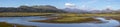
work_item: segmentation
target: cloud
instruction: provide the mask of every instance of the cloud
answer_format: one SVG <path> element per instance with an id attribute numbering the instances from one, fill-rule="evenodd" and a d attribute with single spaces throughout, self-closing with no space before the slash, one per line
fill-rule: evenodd
<path id="1" fill-rule="evenodd" d="M 107 8 L 112 9 L 112 6 L 109 5 L 104 8 Z"/>
<path id="2" fill-rule="evenodd" d="M 75 7 L 75 4 L 71 3 L 65 3 L 65 6 L 70 8 Z"/>

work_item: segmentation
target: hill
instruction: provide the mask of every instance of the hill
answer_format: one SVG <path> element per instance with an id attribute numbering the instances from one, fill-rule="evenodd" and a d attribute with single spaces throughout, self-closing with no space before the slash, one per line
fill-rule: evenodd
<path id="1" fill-rule="evenodd" d="M 56 8 L 56 7 L 48 5 L 40 6 L 23 6 L 25 5 L 18 7 L 17 8 L 13 7 L 0 7 L 0 12 L 35 12 L 48 13 L 63 13 L 66 12 L 59 9 Z"/>

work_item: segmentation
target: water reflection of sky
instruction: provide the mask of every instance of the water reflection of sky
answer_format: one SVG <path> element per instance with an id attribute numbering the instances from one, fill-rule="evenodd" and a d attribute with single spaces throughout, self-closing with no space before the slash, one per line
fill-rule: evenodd
<path id="1" fill-rule="evenodd" d="M 47 18 L 35 17 L 1 17 L 0 20 L 0 22 L 4 21 L 10 23 L 20 24 L 27 25 L 39 26 L 44 27 L 112 27 L 119 26 L 119 22 L 115 20 L 110 19 L 112 20 L 107 20 L 103 18 L 100 18 L 98 19 L 104 22 L 107 21 L 107 23 L 81 23 L 69 24 L 61 24 L 49 23 L 36 22 L 27 22 L 30 20 L 43 20 Z"/>

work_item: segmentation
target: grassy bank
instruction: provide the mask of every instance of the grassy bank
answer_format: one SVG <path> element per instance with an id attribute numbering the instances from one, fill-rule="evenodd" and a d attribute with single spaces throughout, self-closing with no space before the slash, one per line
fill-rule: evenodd
<path id="1" fill-rule="evenodd" d="M 120 16 L 120 14 L 61 14 L 58 16 L 64 16 L 75 17 L 73 16 L 77 17 L 75 16 L 80 17 L 85 17 L 96 16 L 112 16 L 110 17 L 115 16 Z"/>
<path id="2" fill-rule="evenodd" d="M 14 25 L 13 24 L 9 24 L 5 22 L 0 22 L 0 27 L 14 27 Z M 16 24 L 15 23 L 16 27 L 36 27 L 34 26 L 30 26 L 20 25 Z"/>
<path id="3" fill-rule="evenodd" d="M 46 16 L 50 14 L 54 14 L 52 13 L 31 13 L 19 12 L 3 12 L 5 13 L 0 13 L 0 16 L 3 17 L 12 17 L 23 16 Z"/>
<path id="4" fill-rule="evenodd" d="M 78 14 L 66 13 L 32 13 L 20 12 L 2 12 L 4 13 L 0 13 L 0 16 L 50 16 L 52 14 L 58 14 L 56 15 L 61 16 L 68 17 L 66 16 L 72 17 L 70 16 L 75 17 L 73 16 L 77 17 L 76 16 L 80 17 L 84 17 L 95 16 L 120 16 L 120 14 Z"/>

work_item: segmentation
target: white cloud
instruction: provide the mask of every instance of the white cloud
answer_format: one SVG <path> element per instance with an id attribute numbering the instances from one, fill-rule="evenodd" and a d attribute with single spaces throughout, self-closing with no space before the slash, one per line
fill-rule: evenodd
<path id="1" fill-rule="evenodd" d="M 109 5 L 104 8 L 107 8 L 112 9 L 112 6 Z"/>
<path id="2" fill-rule="evenodd" d="M 65 3 L 65 5 L 67 8 L 71 8 L 76 7 L 75 4 L 71 3 Z"/>

